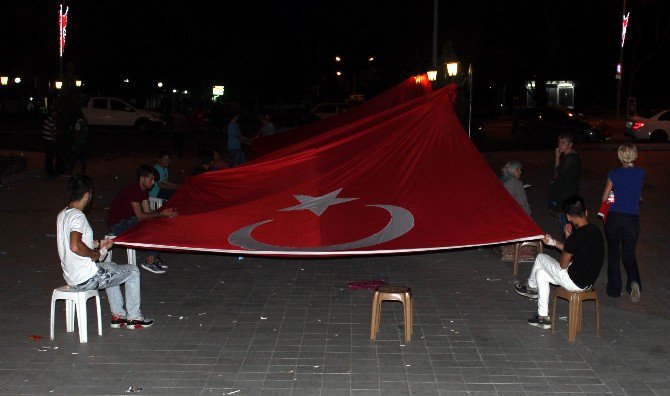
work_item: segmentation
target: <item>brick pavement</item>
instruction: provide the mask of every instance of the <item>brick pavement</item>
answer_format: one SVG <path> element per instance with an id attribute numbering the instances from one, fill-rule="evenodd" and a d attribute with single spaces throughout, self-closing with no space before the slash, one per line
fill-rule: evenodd
<path id="1" fill-rule="evenodd" d="M 64 179 L 25 178 L 1 191 L 0 276 L 0 299 L 6 320 L 0 330 L 0 394 L 125 394 L 129 386 L 142 387 L 141 394 L 333 395 L 522 394 L 568 393 L 670 394 L 670 321 L 666 305 L 668 271 L 659 259 L 668 253 L 666 218 L 667 172 L 662 167 L 669 155 L 660 152 L 647 158 L 652 189 L 646 190 L 639 254 L 646 290 L 639 305 L 631 304 L 624 295 L 618 302 L 601 293 L 602 335 L 596 339 L 593 303 L 584 303 L 584 326 L 573 345 L 567 342 L 567 322 L 560 318 L 558 333 L 527 326 L 526 319 L 535 311 L 535 304 L 512 292 L 511 263 L 502 263 L 488 248 L 412 255 L 323 260 L 293 260 L 213 255 L 164 254 L 170 268 L 165 276 L 142 272 L 143 310 L 157 321 L 153 327 L 143 331 L 103 328 L 103 337 L 95 335 L 93 303 L 89 304 L 89 343 L 80 345 L 76 333 L 65 333 L 63 305 L 58 305 L 56 339 L 48 341 L 50 290 L 63 283 L 52 236 L 54 218 L 62 203 L 58 198 Z M 378 341 L 369 342 L 371 290 L 349 291 L 346 282 L 381 278 L 414 289 L 415 325 L 413 341 L 403 341 L 402 310 L 398 303 L 384 303 Z M 552 233 L 558 228 L 544 212 L 546 153 L 497 153 L 486 156 L 495 167 L 514 157 L 526 165 L 521 179 L 534 185 L 529 192 L 536 222 Z M 99 199 L 89 217 L 96 231 L 104 232 L 105 204 L 124 181 L 115 179 L 124 165 L 119 161 L 93 167 Z M 610 153 L 583 151 L 586 202 L 598 197 Z M 36 191 L 47 193 L 27 208 L 25 198 Z M 103 292 L 103 325 L 110 320 L 105 296 Z M 567 302 L 559 305 L 559 318 L 567 316 Z M 521 264 L 521 274 L 526 276 L 531 264 Z M 604 271 L 596 287 L 604 288 Z M 29 335 L 45 336 L 40 340 L 30 340 Z"/>

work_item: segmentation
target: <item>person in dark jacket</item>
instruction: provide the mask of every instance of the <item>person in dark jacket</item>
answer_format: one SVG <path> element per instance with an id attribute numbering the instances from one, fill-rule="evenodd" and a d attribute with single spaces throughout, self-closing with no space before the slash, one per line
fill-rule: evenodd
<path id="1" fill-rule="evenodd" d="M 561 133 L 558 137 L 558 144 L 555 150 L 554 173 L 554 178 L 550 187 L 550 207 L 555 210 L 560 210 L 564 205 L 566 198 L 575 195 L 579 195 L 580 170 L 581 166 L 578 152 L 573 148 L 573 136 L 569 133 Z M 563 212 L 559 212 L 558 216 L 561 226 L 561 230 L 564 230 L 567 223 L 567 218 Z"/>

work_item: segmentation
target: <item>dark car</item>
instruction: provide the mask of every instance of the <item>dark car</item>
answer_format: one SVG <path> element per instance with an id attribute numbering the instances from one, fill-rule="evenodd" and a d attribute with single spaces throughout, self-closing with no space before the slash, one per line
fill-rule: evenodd
<path id="1" fill-rule="evenodd" d="M 280 133 L 306 125 L 321 119 L 311 112 L 305 111 L 284 111 L 282 112 L 275 112 L 271 113 L 273 122 L 275 126 L 276 133 Z"/>
<path id="2" fill-rule="evenodd" d="M 611 137 L 611 132 L 606 126 L 599 122 L 590 118 L 582 113 L 579 113 L 569 109 L 559 109 L 551 108 L 547 109 L 533 108 L 529 108 L 523 110 L 518 113 L 512 126 L 512 134 L 515 139 L 529 143 L 548 145 L 555 144 L 557 136 L 561 133 L 567 132 L 572 134 L 576 142 L 595 142 L 609 140 Z"/>

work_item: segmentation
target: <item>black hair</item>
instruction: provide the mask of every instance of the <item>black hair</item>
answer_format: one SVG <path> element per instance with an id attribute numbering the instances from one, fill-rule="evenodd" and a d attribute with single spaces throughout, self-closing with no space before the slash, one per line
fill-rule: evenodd
<path id="1" fill-rule="evenodd" d="M 567 215 L 583 217 L 585 216 L 585 212 L 586 210 L 584 201 L 579 195 L 573 195 L 569 197 L 564 201 L 564 210 Z"/>
<path id="2" fill-rule="evenodd" d="M 213 161 L 213 156 L 210 154 L 206 154 L 204 155 L 203 155 L 200 161 L 200 164 L 203 165 L 210 165 Z"/>
<path id="3" fill-rule="evenodd" d="M 69 202 L 80 201 L 87 192 L 92 193 L 92 180 L 90 177 L 83 175 L 73 175 L 68 180 L 68 194 Z"/>
<path id="4" fill-rule="evenodd" d="M 138 169 L 136 173 L 138 180 L 143 177 L 146 177 L 150 175 L 153 175 L 155 179 L 159 179 L 159 175 L 157 170 L 152 166 L 147 164 L 142 164 Z"/>
<path id="5" fill-rule="evenodd" d="M 164 149 L 159 152 L 158 158 L 161 159 L 165 156 L 171 156 L 170 152 Z"/>
<path id="6" fill-rule="evenodd" d="M 570 143 L 574 143 L 574 137 L 572 133 L 570 132 L 562 132 L 558 134 L 558 139 L 564 139 L 568 141 Z"/>

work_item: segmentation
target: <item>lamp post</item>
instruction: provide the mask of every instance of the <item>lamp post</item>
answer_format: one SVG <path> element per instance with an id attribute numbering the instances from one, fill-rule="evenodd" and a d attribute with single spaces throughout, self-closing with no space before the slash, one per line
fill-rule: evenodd
<path id="1" fill-rule="evenodd" d="M 450 62 L 446 64 L 447 72 L 448 76 L 451 77 L 455 77 L 458 73 L 458 63 L 456 62 Z"/>
<path id="2" fill-rule="evenodd" d="M 0 76 L 0 84 L 4 86 L 8 85 L 9 77 L 7 76 Z"/>
<path id="3" fill-rule="evenodd" d="M 619 118 L 620 114 L 621 91 L 622 89 L 622 68 L 624 45 L 626 32 L 628 23 L 628 19 L 629 15 L 626 15 L 626 0 L 623 0 L 622 23 L 621 45 L 620 50 L 619 58 L 619 62 L 617 65 L 616 79 L 617 79 L 616 106 L 616 117 Z M 630 97 L 630 91 L 629 94 Z"/>

